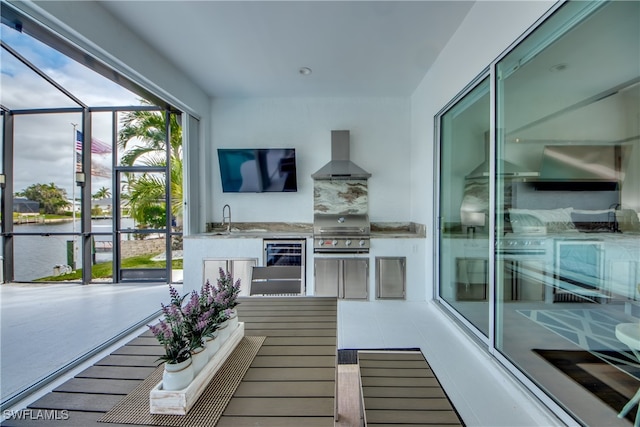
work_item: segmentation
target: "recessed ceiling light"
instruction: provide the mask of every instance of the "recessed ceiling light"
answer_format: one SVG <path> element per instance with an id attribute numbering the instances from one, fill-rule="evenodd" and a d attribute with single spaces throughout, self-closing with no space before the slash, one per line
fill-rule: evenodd
<path id="1" fill-rule="evenodd" d="M 309 75 L 313 72 L 312 71 L 309 67 L 301 67 L 299 70 L 299 74 L 304 75 Z"/>
<path id="2" fill-rule="evenodd" d="M 564 71 L 568 68 L 568 64 L 564 63 L 558 63 L 560 64 L 556 64 L 549 68 L 550 71 L 553 72 L 560 72 Z"/>

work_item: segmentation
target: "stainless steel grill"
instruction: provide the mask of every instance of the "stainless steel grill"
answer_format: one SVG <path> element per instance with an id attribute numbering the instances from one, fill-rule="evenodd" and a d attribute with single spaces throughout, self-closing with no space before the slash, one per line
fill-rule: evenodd
<path id="1" fill-rule="evenodd" d="M 333 214 L 315 214 L 313 231 L 314 235 L 314 253 L 368 253 L 370 248 L 370 224 L 368 215 L 364 214 L 349 214 L 345 215 Z"/>

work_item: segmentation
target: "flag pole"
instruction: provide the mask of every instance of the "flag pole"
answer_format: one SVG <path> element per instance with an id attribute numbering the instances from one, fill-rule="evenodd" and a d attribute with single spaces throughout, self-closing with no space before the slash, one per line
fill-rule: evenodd
<path id="1" fill-rule="evenodd" d="M 72 230 L 73 236 L 72 259 L 72 265 L 71 266 L 72 270 L 75 270 L 76 258 L 76 214 L 76 199 L 75 195 L 76 189 L 76 182 L 77 154 L 76 146 L 77 134 L 77 128 L 78 124 L 72 123 L 71 124 L 73 127 L 73 142 L 72 147 L 73 159 L 72 164 L 73 170 L 71 184 L 72 182 Z"/>

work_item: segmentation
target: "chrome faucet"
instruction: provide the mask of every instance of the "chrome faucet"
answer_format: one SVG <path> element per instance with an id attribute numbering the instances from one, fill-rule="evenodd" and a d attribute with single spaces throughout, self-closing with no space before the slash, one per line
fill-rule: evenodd
<path id="1" fill-rule="evenodd" d="M 221 226 L 227 224 L 227 232 L 230 232 L 231 222 L 231 209 L 229 204 L 225 204 L 223 207 L 223 217 Z M 224 215 L 227 210 L 228 208 L 228 215 Z M 229 220 L 228 221 L 228 222 L 225 221 Z"/>

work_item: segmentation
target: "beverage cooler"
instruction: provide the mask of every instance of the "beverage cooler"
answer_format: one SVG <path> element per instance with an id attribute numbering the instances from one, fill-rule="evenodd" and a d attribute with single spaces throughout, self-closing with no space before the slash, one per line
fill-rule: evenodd
<path id="1" fill-rule="evenodd" d="M 299 266 L 303 271 L 305 264 L 306 240 L 282 240 L 274 239 L 272 240 L 263 240 L 264 254 L 263 265 L 267 267 L 274 266 Z"/>
<path id="2" fill-rule="evenodd" d="M 273 239 L 263 241 L 263 266 L 253 268 L 250 295 L 302 295 L 306 294 L 305 275 L 306 239 L 295 240 Z"/>

